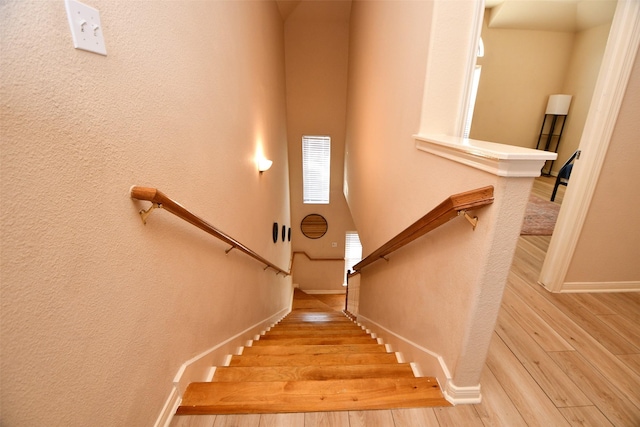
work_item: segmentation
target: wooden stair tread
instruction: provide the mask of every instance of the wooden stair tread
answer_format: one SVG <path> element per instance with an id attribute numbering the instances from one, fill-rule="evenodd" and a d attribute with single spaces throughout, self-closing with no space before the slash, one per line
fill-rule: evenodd
<path id="1" fill-rule="evenodd" d="M 391 378 L 307 381 L 285 381 L 228 383 L 223 382 L 201 383 L 193 383 L 188 386 L 177 414 L 278 413 L 354 410 L 365 410 L 438 406 L 451 406 L 442 396 L 437 381 L 433 378 Z"/>
<path id="2" fill-rule="evenodd" d="M 323 311 L 319 311 L 314 313 L 294 314 L 290 314 L 278 323 L 318 323 L 332 321 L 330 322 L 345 323 L 355 323 L 346 316 L 342 314 L 338 315 L 328 314 Z"/>
<path id="3" fill-rule="evenodd" d="M 305 331 L 318 329 L 319 330 L 353 330 L 364 331 L 363 328 L 354 323 L 339 323 L 335 324 L 330 322 L 323 324 L 304 323 L 290 324 L 276 324 L 269 332 L 276 330 L 299 331 Z"/>
<path id="4" fill-rule="evenodd" d="M 309 308 L 314 308 L 325 309 L 325 311 L 328 307 L 327 305 L 317 300 L 307 300 L 305 301 L 300 301 L 296 303 L 293 309 L 294 310 L 304 309 Z"/>
<path id="5" fill-rule="evenodd" d="M 295 338 L 284 338 L 253 341 L 252 346 L 286 345 L 332 345 L 355 344 L 367 344 L 376 343 L 377 341 L 369 336 L 364 336 L 362 337 L 329 337 Z"/>
<path id="6" fill-rule="evenodd" d="M 334 336 L 344 336 L 348 337 L 357 336 L 371 336 L 362 330 L 326 330 L 320 329 L 316 330 L 312 329 L 308 331 L 288 330 L 270 331 L 263 335 L 262 335 L 260 339 L 292 338 L 301 337 L 320 337 L 325 336 L 329 337 Z"/>
<path id="7" fill-rule="evenodd" d="M 307 308 L 303 309 L 296 309 L 292 310 L 289 314 L 285 316 L 282 320 L 300 319 L 304 319 L 313 320 L 317 318 L 322 319 L 328 319 L 349 320 L 344 313 L 335 312 L 328 308 L 325 309 L 321 308 Z"/>
<path id="8" fill-rule="evenodd" d="M 275 345 L 269 346 L 245 347 L 242 352 L 242 355 L 252 355 L 265 354 L 282 355 L 305 354 L 342 353 L 387 353 L 386 346 L 379 344 L 372 343 L 370 344 L 357 344 L 335 345 L 293 345 L 281 346 Z"/>
<path id="9" fill-rule="evenodd" d="M 435 378 L 416 378 L 410 364 L 398 362 L 397 357 L 343 313 L 334 310 L 328 305 L 295 289 L 292 312 L 242 350 L 241 354 L 232 356 L 228 366 L 216 368 L 212 383 L 191 383 L 186 389 L 176 415 L 217 414 L 282 413 L 388 409 L 439 406 L 451 406 L 444 398 Z"/>
<path id="10" fill-rule="evenodd" d="M 317 354 L 313 355 L 305 354 L 281 355 L 244 355 L 232 357 L 229 366 L 303 366 L 312 365 L 316 366 L 339 365 L 374 364 L 392 364 L 399 363 L 394 353 L 357 353 L 353 354 L 345 353 L 338 353 L 336 354 Z"/>
<path id="11" fill-rule="evenodd" d="M 213 379 L 214 382 L 255 381 L 295 381 L 308 380 L 355 379 L 388 377 L 401 378 L 414 378 L 413 371 L 408 363 L 398 364 L 358 365 L 304 366 L 235 367 L 220 367 L 216 369 Z"/>
<path id="12" fill-rule="evenodd" d="M 278 323 L 275 327 L 287 329 L 304 328 L 312 329 L 315 327 L 326 329 L 337 328 L 341 328 L 353 329 L 353 326 L 358 326 L 352 322 L 347 320 L 346 322 L 340 321 L 334 321 L 328 320 L 326 321 L 318 321 L 314 322 L 304 321 L 298 321 L 286 322 Z"/>
<path id="13" fill-rule="evenodd" d="M 354 323 L 348 320 L 344 321 L 328 320 L 318 321 L 299 321 L 283 322 L 278 324 L 278 326 L 283 326 L 283 327 L 287 326 L 302 327 L 307 326 L 328 327 L 345 326 L 354 325 Z"/>

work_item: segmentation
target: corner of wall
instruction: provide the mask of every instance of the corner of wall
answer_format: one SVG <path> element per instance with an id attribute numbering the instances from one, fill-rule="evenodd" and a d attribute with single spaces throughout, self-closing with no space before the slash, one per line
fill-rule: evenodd
<path id="1" fill-rule="evenodd" d="M 383 342 L 390 345 L 398 352 L 402 353 L 405 358 L 411 361 L 412 365 L 416 365 L 414 372 L 428 372 L 430 376 L 435 376 L 443 391 L 445 398 L 454 405 L 457 404 L 478 403 L 480 400 L 480 385 L 469 387 L 458 387 L 453 384 L 451 373 L 443 358 L 439 355 L 417 344 L 406 338 L 396 334 L 362 315 L 358 315 L 357 320 L 359 324 L 363 324 L 366 328 L 376 331 L 376 336 L 382 339 Z"/>
<path id="2" fill-rule="evenodd" d="M 376 332 L 376 336 L 396 350 L 401 353 L 415 365 L 414 372 L 428 372 L 436 378 L 441 387 L 445 399 L 454 405 L 463 404 L 475 404 L 480 403 L 482 399 L 481 392 L 481 385 L 467 386 L 462 387 L 454 385 L 449 369 L 441 356 L 411 341 L 386 329 L 380 325 L 365 317 L 359 315 L 357 319 L 359 324 L 363 324 L 365 328 L 383 332 L 380 333 Z"/>
<path id="3" fill-rule="evenodd" d="M 182 364 L 173 380 L 173 384 L 177 389 L 180 396 L 182 396 L 189 383 L 196 381 L 204 381 L 210 368 L 214 365 L 216 360 L 223 360 L 226 355 L 233 353 L 236 348 L 243 345 L 245 341 L 251 338 L 279 321 L 291 311 L 289 307 L 262 321 L 252 326 L 230 338 L 214 346 Z"/>
<path id="4" fill-rule="evenodd" d="M 459 387 L 454 384 L 450 379 L 445 386 L 443 392 L 445 399 L 454 405 L 461 404 L 476 404 L 480 403 L 482 399 L 481 392 L 481 388 L 480 384 L 475 386 Z"/>
<path id="5" fill-rule="evenodd" d="M 153 427 L 169 427 L 172 421 L 173 415 L 176 411 L 181 402 L 181 398 L 178 391 L 177 387 L 174 386 L 171 391 L 169 396 L 158 417 Z"/>
<path id="6" fill-rule="evenodd" d="M 159 415 L 154 426 L 159 427 L 169 426 L 176 410 L 187 387 L 191 382 L 206 381 L 210 380 L 209 375 L 216 360 L 223 360 L 225 356 L 234 352 L 234 349 L 243 345 L 245 341 L 266 329 L 279 321 L 291 311 L 291 306 L 250 327 L 230 338 L 216 345 L 183 363 L 179 369 L 173 381 L 173 387 L 168 398 Z"/>

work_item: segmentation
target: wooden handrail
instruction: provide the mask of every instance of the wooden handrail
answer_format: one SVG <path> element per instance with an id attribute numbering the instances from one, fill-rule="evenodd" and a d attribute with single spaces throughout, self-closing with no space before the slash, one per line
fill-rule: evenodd
<path id="1" fill-rule="evenodd" d="M 303 255 L 307 258 L 312 261 L 344 261 L 344 257 L 336 257 L 316 258 L 312 257 L 309 255 L 304 251 L 294 251 L 292 255 L 292 259 L 296 255 Z"/>
<path id="2" fill-rule="evenodd" d="M 317 261 L 344 261 L 344 258 L 316 258 L 312 257 L 304 251 L 293 251 L 291 257 L 289 266 L 289 270 L 292 271 L 293 269 L 293 263 L 296 255 L 303 255 L 309 260 L 314 262 Z"/>
<path id="3" fill-rule="evenodd" d="M 386 256 L 436 228 L 468 210 L 485 206 L 493 203 L 493 186 L 488 186 L 478 189 L 453 195 L 445 200 L 424 216 L 362 260 L 353 267 L 354 271 L 358 273 L 365 267 Z"/>
<path id="4" fill-rule="evenodd" d="M 273 264 L 250 249 L 238 241 L 219 230 L 191 212 L 155 188 L 133 186 L 131 189 L 131 197 L 135 199 L 148 201 L 152 202 L 152 207 L 145 211 L 140 212 L 144 222 L 146 223 L 146 218 L 154 208 L 162 208 L 170 212 L 215 237 L 232 246 L 225 252 L 228 252 L 233 249 L 237 249 L 264 264 L 267 268 L 271 268 L 278 273 L 289 275 L 290 273 Z"/>
<path id="5" fill-rule="evenodd" d="M 314 258 L 312 257 L 304 251 L 294 251 L 291 256 L 289 268 L 292 272 L 293 264 L 296 255 L 303 255 L 308 259 L 311 261 L 344 261 L 344 258 Z"/>

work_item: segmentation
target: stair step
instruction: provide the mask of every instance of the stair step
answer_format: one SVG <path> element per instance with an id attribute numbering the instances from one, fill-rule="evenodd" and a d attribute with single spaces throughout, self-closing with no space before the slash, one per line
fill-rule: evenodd
<path id="1" fill-rule="evenodd" d="M 342 365 L 373 364 L 383 364 L 387 363 L 392 364 L 399 363 L 394 353 L 372 353 L 368 354 L 364 353 L 351 354 L 347 353 L 339 353 L 337 354 L 321 354 L 311 355 L 305 354 L 283 355 L 244 355 L 232 357 L 229 366 L 306 366 L 310 365 L 319 366 Z"/>
<path id="2" fill-rule="evenodd" d="M 388 409 L 437 406 L 451 406 L 444 398 L 435 378 L 416 378 L 410 364 L 398 362 L 395 353 L 391 353 L 361 327 L 341 313 L 311 296 L 295 290 L 292 312 L 244 349 L 241 355 L 232 356 L 228 366 L 217 367 L 211 383 L 193 383 L 188 386 L 176 413 L 180 415 L 215 414 L 284 413 L 328 411 Z"/>
<path id="3" fill-rule="evenodd" d="M 282 324 L 277 324 L 271 328 L 272 331 L 279 330 L 298 331 L 321 330 L 354 330 L 363 331 L 363 328 L 354 323 L 343 324 L 341 323 L 335 324 L 331 323 L 327 323 L 320 325 L 311 323 L 307 323 L 289 324 L 284 323 Z"/>
<path id="4" fill-rule="evenodd" d="M 256 381 L 290 381 L 313 380 L 318 381 L 338 379 L 378 378 L 382 377 L 405 378 L 414 378 L 414 373 L 409 364 L 398 364 L 358 365 L 320 366 L 280 366 L 258 367 L 218 367 L 213 378 L 213 382 Z"/>
<path id="5" fill-rule="evenodd" d="M 327 309 L 327 305 L 317 300 L 302 300 L 304 301 L 299 301 L 294 305 L 293 310 L 300 309 L 306 309 L 321 308 L 326 310 Z"/>
<path id="6" fill-rule="evenodd" d="M 384 345 L 376 344 L 370 344 L 329 345 L 299 345 L 279 346 L 275 345 L 271 346 L 245 347 L 241 355 L 256 355 L 260 354 L 285 355 L 303 354 L 312 355 L 316 354 L 343 353 L 388 353 Z"/>
<path id="7" fill-rule="evenodd" d="M 451 406 L 442 396 L 440 389 L 435 378 L 388 378 L 310 381 L 284 381 L 228 383 L 224 382 L 196 383 L 190 384 L 184 394 L 181 406 L 177 409 L 177 414 L 281 413 L 352 410 L 366 410 L 439 406 Z"/>
<path id="8" fill-rule="evenodd" d="M 349 337 L 345 338 L 341 337 L 294 338 L 262 339 L 252 342 L 252 346 L 286 345 L 337 345 L 360 344 L 371 344 L 377 341 L 369 336 L 364 336 L 362 337 Z"/>
<path id="9" fill-rule="evenodd" d="M 365 329 L 348 327 L 338 328 L 330 328 L 322 327 L 312 328 L 314 327 L 306 328 L 302 328 L 298 327 L 294 328 L 284 327 L 277 327 L 267 331 L 265 335 L 270 335 L 274 336 L 281 335 L 296 335 L 294 334 L 303 335 L 315 334 L 334 335 L 340 334 L 355 335 L 359 334 L 364 335 L 369 335 Z"/>
<path id="10" fill-rule="evenodd" d="M 355 324 L 349 320 L 343 321 L 328 320 L 322 321 L 287 321 L 283 320 L 277 325 L 284 327 L 325 327 L 347 327 Z"/>
<path id="11" fill-rule="evenodd" d="M 307 318 L 312 319 L 315 317 L 324 318 L 345 319 L 349 319 L 342 313 L 334 311 L 327 307 L 328 308 L 315 308 L 295 309 L 290 312 L 284 319 L 303 318 Z"/>
<path id="12" fill-rule="evenodd" d="M 284 323 L 298 323 L 321 322 L 325 322 L 330 321 L 342 323 L 353 323 L 353 321 L 343 314 L 337 315 L 329 315 L 319 312 L 314 314 L 291 314 L 280 321 Z"/>
<path id="13" fill-rule="evenodd" d="M 310 313 L 308 312 L 303 314 L 299 314 L 291 313 L 286 317 L 280 320 L 281 323 L 319 323 L 324 322 L 349 323 L 353 322 L 344 315 L 330 315 L 325 312 Z"/>
<path id="14" fill-rule="evenodd" d="M 280 337 L 284 338 L 307 337 L 316 337 L 325 336 L 329 337 L 334 336 L 344 336 L 348 337 L 357 336 L 371 336 L 363 330 L 344 330 L 336 329 L 332 330 L 318 329 L 313 329 L 308 331 L 279 329 L 270 331 L 261 337 L 261 339 L 276 339 Z"/>

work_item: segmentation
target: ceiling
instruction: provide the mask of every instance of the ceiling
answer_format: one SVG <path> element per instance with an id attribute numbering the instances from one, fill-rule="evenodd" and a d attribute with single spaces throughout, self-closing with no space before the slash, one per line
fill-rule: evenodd
<path id="1" fill-rule="evenodd" d="M 617 4 L 617 0 L 485 0 L 485 4 L 489 18 L 489 27 L 494 28 L 569 32 L 582 31 L 611 21 Z M 326 2 L 330 3 L 336 0 L 276 0 L 281 16 L 285 21 L 302 1 Z"/>
<path id="2" fill-rule="evenodd" d="M 486 0 L 485 5 L 489 14 L 489 27 L 493 28 L 572 32 L 580 31 L 611 22 L 617 2 L 616 0 Z"/>

